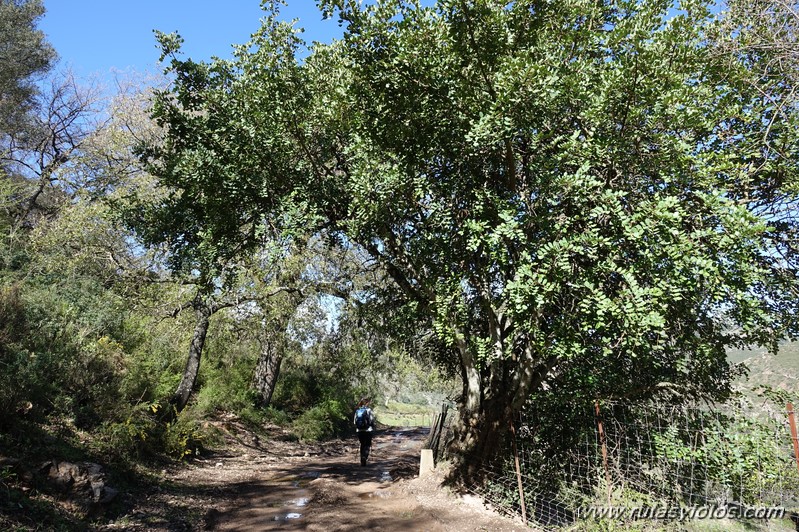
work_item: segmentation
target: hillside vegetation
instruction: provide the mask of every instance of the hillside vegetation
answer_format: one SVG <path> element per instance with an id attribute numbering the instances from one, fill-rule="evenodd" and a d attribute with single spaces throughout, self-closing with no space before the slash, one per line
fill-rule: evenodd
<path id="1" fill-rule="evenodd" d="M 255 448 L 276 435 L 299 445 L 351 436 L 353 408 L 370 397 L 383 424 L 428 424 L 442 404 L 454 406 L 436 434 L 436 456 L 449 460 L 448 483 L 461 489 L 490 491 L 521 509 L 525 489 L 548 489 L 537 501 L 564 490 L 587 502 L 612 483 L 608 460 L 599 461 L 601 406 L 619 417 L 617 437 L 633 446 L 618 482 L 653 479 L 652 498 L 691 503 L 698 471 L 708 499 L 750 504 L 766 501 L 763 486 L 788 499 L 795 478 L 780 475 L 787 455 L 765 424 L 730 415 L 741 387 L 771 386 L 757 392 L 782 406 L 795 392 L 799 330 L 799 7 L 793 2 L 730 0 L 722 10 L 709 0 L 469 0 L 318 0 L 319 16 L 339 18 L 343 37 L 328 43 L 306 43 L 296 23 L 284 20 L 280 1 L 264 1 L 261 27 L 228 58 L 199 62 L 185 56 L 181 35 L 154 32 L 162 74 L 150 77 L 132 74 L 106 90 L 63 69 L 37 22 L 46 10 L 42 0 L 0 0 L 0 392 L 0 527 L 86 528 L 131 505 L 118 490 L 106 489 L 101 470 L 120 486 L 143 491 L 165 466 L 202 460 L 226 441 L 234 424 Z M 491 481 L 515 468 L 517 444 L 528 446 L 527 486 Z M 647 421 L 650 408 L 690 412 L 686 421 L 627 432 Z M 750 345 L 784 348 L 777 358 L 739 350 Z M 576 479 L 563 474 L 590 461 Z M 771 453 L 752 461 L 751 448 Z"/>
<path id="2" fill-rule="evenodd" d="M 778 355 L 769 354 L 765 348 L 758 348 L 743 350 L 728 350 L 729 360 L 733 363 L 744 363 L 748 369 L 748 375 L 738 380 L 747 387 L 755 388 L 759 386 L 766 386 L 787 391 L 794 394 L 799 393 L 799 342 L 780 343 Z"/>

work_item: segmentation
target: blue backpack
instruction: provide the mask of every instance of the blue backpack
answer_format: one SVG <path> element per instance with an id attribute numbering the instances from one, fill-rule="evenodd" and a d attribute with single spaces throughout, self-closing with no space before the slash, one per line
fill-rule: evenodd
<path id="1" fill-rule="evenodd" d="M 356 411 L 355 418 L 355 425 L 358 430 L 367 430 L 370 426 L 370 417 L 367 408 L 360 408 Z"/>

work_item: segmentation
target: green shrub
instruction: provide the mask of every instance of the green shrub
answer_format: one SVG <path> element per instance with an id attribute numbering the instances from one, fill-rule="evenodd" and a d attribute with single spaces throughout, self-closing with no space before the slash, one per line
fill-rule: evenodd
<path id="1" fill-rule="evenodd" d="M 258 409 L 258 411 L 262 413 L 264 421 L 270 422 L 279 426 L 288 426 L 291 422 L 291 418 L 285 411 L 277 409 L 271 406 L 264 409 Z"/>
<path id="2" fill-rule="evenodd" d="M 156 453 L 160 446 L 158 437 L 160 429 L 154 415 L 157 405 L 141 404 L 129 408 L 124 421 L 107 421 L 97 428 L 96 451 L 110 460 L 127 463 L 144 455 Z"/>
<path id="3" fill-rule="evenodd" d="M 9 426 L 22 414 L 36 416 L 58 404 L 57 396 L 60 392 L 64 373 L 62 369 L 64 362 L 73 358 L 67 350 L 59 352 L 63 342 L 54 341 L 47 344 L 43 341 L 45 332 L 39 323 L 31 319 L 31 305 L 23 299 L 23 286 L 17 284 L 0 289 L 0 425 Z"/>
<path id="4" fill-rule="evenodd" d="M 292 424 L 292 430 L 301 441 L 318 441 L 346 434 L 350 431 L 349 410 L 338 401 L 329 400 L 308 410 L 299 416 Z"/>
<path id="5" fill-rule="evenodd" d="M 272 400 L 272 404 L 285 411 L 292 413 L 298 413 L 309 410 L 323 398 L 319 386 L 319 379 L 311 367 L 303 366 L 293 366 L 282 371 L 276 385 Z"/>
<path id="6" fill-rule="evenodd" d="M 27 328 L 18 285 L 11 285 L 0 288 L 0 352 L 12 344 L 17 342 Z"/>
<path id="7" fill-rule="evenodd" d="M 125 372 L 125 349 L 115 337 L 119 331 L 120 315 L 116 296 L 94 282 L 76 279 L 58 284 L 44 284 L 42 279 L 35 278 L 0 289 L 0 417 L 6 425 L 14 422 L 16 416 L 25 413 L 29 418 L 40 419 L 51 414 L 73 419 L 82 429 L 98 425 L 108 418 L 113 417 L 122 397 L 120 393 L 120 377 Z"/>
<path id="8" fill-rule="evenodd" d="M 148 317 L 135 315 L 126 320 L 124 332 L 128 348 L 129 355 L 125 373 L 120 382 L 120 390 L 122 395 L 132 401 L 153 402 L 170 396 L 178 386 L 186 361 L 186 357 L 191 331 L 191 324 L 166 320 L 159 320 Z"/>
<path id="9" fill-rule="evenodd" d="M 185 412 L 169 423 L 164 423 L 158 420 L 159 404 L 152 404 L 141 404 L 131 408 L 126 420 L 118 422 L 106 422 L 97 429 L 96 451 L 111 461 L 128 462 L 148 456 L 164 455 L 178 459 L 199 454 L 208 442 L 216 441 L 212 426 L 203 424 L 199 419 Z"/>
<path id="10" fill-rule="evenodd" d="M 171 457 L 181 459 L 187 456 L 195 456 L 200 454 L 203 449 L 207 436 L 199 421 L 191 417 L 185 415 L 181 415 L 173 422 L 166 424 L 162 434 L 162 439 L 163 451 Z"/>
<path id="11" fill-rule="evenodd" d="M 256 404 L 254 394 L 250 387 L 252 366 L 241 361 L 228 367 L 214 367 L 209 364 L 201 368 L 198 380 L 202 383 L 198 388 L 191 407 L 197 416 L 209 415 L 216 411 L 224 411 L 240 413 Z"/>

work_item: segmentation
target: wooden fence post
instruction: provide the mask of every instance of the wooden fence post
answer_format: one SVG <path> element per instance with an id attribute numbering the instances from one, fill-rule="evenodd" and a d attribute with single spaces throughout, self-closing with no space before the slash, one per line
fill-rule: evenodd
<path id="1" fill-rule="evenodd" d="M 788 401 L 787 406 L 787 410 L 789 421 L 793 445 L 794 451 L 795 461 L 799 470 L 799 438 L 797 435 L 797 428 L 794 413 L 794 408 L 792 403 Z"/>
<path id="2" fill-rule="evenodd" d="M 524 495 L 522 478 L 520 469 L 520 465 L 517 446 L 515 429 L 512 418 L 510 424 L 515 461 L 515 465 L 517 477 L 518 488 L 520 499 L 523 523 L 527 526 L 526 510 L 525 497 Z"/>
<path id="3" fill-rule="evenodd" d="M 611 505 L 611 495 L 612 491 L 611 486 L 611 478 L 609 470 L 608 457 L 607 452 L 606 437 L 600 412 L 600 408 L 598 398 L 595 402 L 595 413 L 599 436 L 602 450 L 602 454 L 607 486 L 607 497 L 608 505 Z"/>
<path id="4" fill-rule="evenodd" d="M 438 463 L 440 455 L 440 441 L 442 436 L 448 413 L 449 407 L 448 403 L 442 403 L 442 411 L 439 419 L 437 424 L 437 428 L 433 448 L 434 459 L 434 463 Z"/>

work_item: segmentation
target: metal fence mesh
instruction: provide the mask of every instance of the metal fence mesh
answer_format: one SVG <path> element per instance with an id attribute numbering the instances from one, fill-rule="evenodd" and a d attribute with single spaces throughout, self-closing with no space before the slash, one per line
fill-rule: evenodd
<path id="1" fill-rule="evenodd" d="M 485 481 L 470 488 L 497 509 L 521 516 L 523 504 L 526 519 L 532 526 L 554 529 L 571 526 L 585 519 L 585 508 L 601 506 L 608 507 L 708 506 L 713 507 L 786 507 L 789 511 L 799 509 L 799 474 L 786 403 L 773 399 L 742 396 L 726 404 L 650 402 L 636 405 L 609 401 L 570 405 L 561 417 L 529 409 L 522 412 L 514 422 L 517 453 L 511 446 L 482 463 Z M 454 409 L 446 409 L 431 433 L 431 442 L 440 447 L 446 439 L 447 427 L 454 416 Z M 523 499 L 519 491 L 519 478 L 522 486 Z M 516 455 L 519 462 L 518 474 L 515 465 Z"/>

